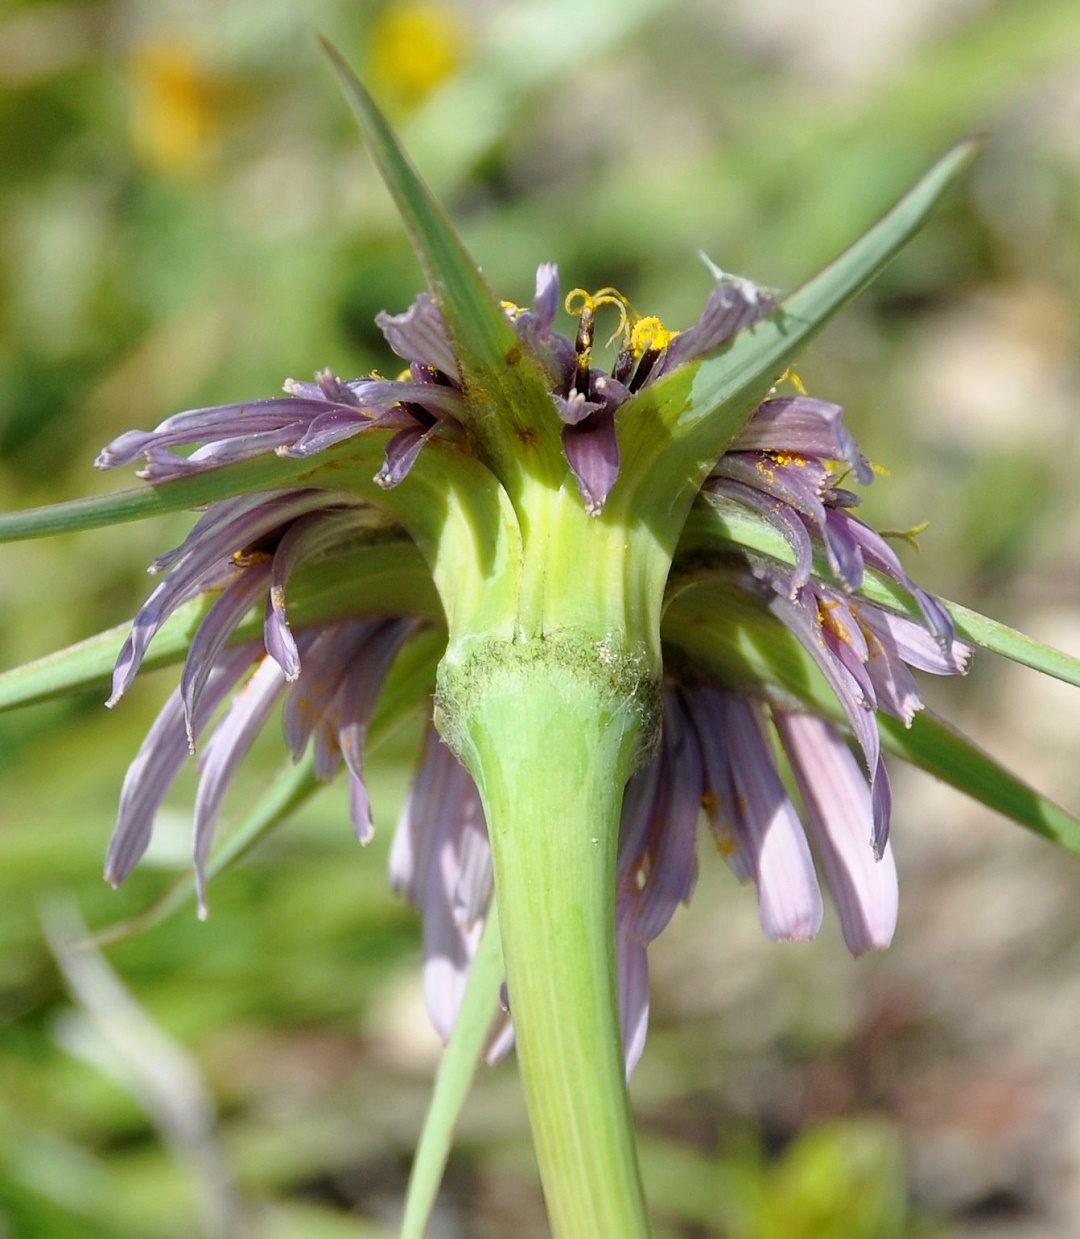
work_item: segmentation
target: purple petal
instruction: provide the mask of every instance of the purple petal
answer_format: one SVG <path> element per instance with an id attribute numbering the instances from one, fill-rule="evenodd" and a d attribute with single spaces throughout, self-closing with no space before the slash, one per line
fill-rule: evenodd
<path id="1" fill-rule="evenodd" d="M 458 369 L 441 311 L 434 297 L 429 293 L 422 293 L 406 311 L 395 316 L 383 311 L 376 316 L 376 321 L 394 352 L 405 360 L 433 367 L 455 381 L 459 380 Z"/>
<path id="2" fill-rule="evenodd" d="M 790 583 L 790 597 L 794 599 L 811 578 L 813 546 L 805 524 L 788 504 L 759 490 L 729 478 L 715 477 L 709 481 L 709 493 L 729 498 L 762 515 L 781 533 L 794 553 L 796 560 Z"/>
<path id="3" fill-rule="evenodd" d="M 248 682 L 233 700 L 228 711 L 211 735 L 200 763 L 200 777 L 195 805 L 193 853 L 199 918 L 205 920 L 208 914 L 205 867 L 215 832 L 223 799 L 233 776 L 285 688 L 285 678 L 277 664 L 267 658 L 259 666 Z"/>
<path id="4" fill-rule="evenodd" d="M 181 679 L 181 688 L 189 748 L 195 752 L 195 719 L 201 694 L 220 653 L 238 625 L 257 600 L 266 591 L 270 575 L 269 561 L 262 561 L 244 569 L 230 586 L 226 588 L 204 617 L 190 643 Z"/>
<path id="5" fill-rule="evenodd" d="M 845 941 L 852 954 L 888 946 L 895 930 L 898 907 L 897 875 L 890 846 L 883 845 L 880 861 L 876 859 L 869 839 L 874 830 L 874 811 L 865 774 L 835 729 L 819 717 L 773 710 L 774 718 L 789 759 L 822 867 L 837 906 Z"/>
<path id="6" fill-rule="evenodd" d="M 375 477 L 376 483 L 385 489 L 389 489 L 399 484 L 408 474 L 432 432 L 418 427 L 410 427 L 402 430 L 391 439 L 386 447 L 384 464 Z"/>
<path id="7" fill-rule="evenodd" d="M 842 421 L 843 409 L 839 405 L 806 396 L 770 399 L 762 403 L 732 441 L 731 451 L 773 451 L 807 455 L 844 462 L 851 468 L 860 484 L 869 486 L 875 475 Z"/>
<path id="8" fill-rule="evenodd" d="M 701 316 L 696 324 L 680 334 L 670 343 L 651 374 L 653 381 L 676 368 L 719 348 L 728 342 L 737 334 L 773 311 L 775 304 L 769 296 L 749 281 L 724 279 L 713 287 Z"/>
<path id="9" fill-rule="evenodd" d="M 339 717 L 338 743 L 350 775 L 350 798 L 351 816 L 354 832 L 361 843 L 368 843 L 375 833 L 363 775 L 363 752 L 368 726 L 384 682 L 396 655 L 404 642 L 416 628 L 410 620 L 391 620 L 377 627 L 347 670 L 336 702 L 336 711 Z"/>
<path id="10" fill-rule="evenodd" d="M 599 516 L 618 475 L 619 465 L 619 452 L 613 413 L 604 412 L 592 415 L 576 425 L 563 427 L 562 443 L 565 456 L 576 481 L 588 515 Z"/>
<path id="11" fill-rule="evenodd" d="M 641 1056 L 647 1037 L 649 1012 L 649 976 L 646 944 L 628 928 L 620 906 L 616 915 L 616 944 L 621 1034 L 626 1075 L 628 1079 Z"/>
<path id="12" fill-rule="evenodd" d="M 632 870 L 628 902 L 633 914 L 628 925 L 643 942 L 653 941 L 666 926 L 678 905 L 689 900 L 697 878 L 695 843 L 703 792 L 702 758 L 696 735 L 678 696 L 672 693 L 666 697 L 661 760 L 661 786 L 655 801 L 645 850 Z"/>
<path id="13" fill-rule="evenodd" d="M 225 585 L 237 573 L 231 558 L 247 547 L 256 544 L 280 526 L 318 505 L 326 502 L 326 492 L 292 492 L 284 501 L 276 497 L 257 506 L 239 509 L 232 519 L 203 533 L 196 539 L 189 538 L 181 555 L 173 559 L 173 567 L 167 579 L 158 586 L 136 616 L 114 670 L 112 694 L 107 704 L 111 707 L 119 700 L 135 676 L 151 641 L 165 621 L 177 607 L 203 591 Z"/>
<path id="14" fill-rule="evenodd" d="M 810 853 L 798 816 L 780 781 L 759 707 L 733 694 L 724 694 L 723 706 L 731 775 L 741 812 L 734 822 L 742 844 L 748 849 L 751 867 L 758 886 L 760 919 L 765 933 L 773 940 L 806 940 L 816 935 L 822 920 L 822 901 Z"/>
<path id="15" fill-rule="evenodd" d="M 117 820 L 108 848 L 105 864 L 105 879 L 115 887 L 121 883 L 142 856 L 150 840 L 155 815 L 164 797 L 189 755 L 184 723 L 181 689 L 177 688 L 171 695 L 152 726 L 125 776 L 120 796 Z M 216 708 L 247 669 L 258 651 L 250 645 L 227 651 L 213 671 L 206 692 L 200 696 L 194 721 L 196 735 L 206 725 Z"/>

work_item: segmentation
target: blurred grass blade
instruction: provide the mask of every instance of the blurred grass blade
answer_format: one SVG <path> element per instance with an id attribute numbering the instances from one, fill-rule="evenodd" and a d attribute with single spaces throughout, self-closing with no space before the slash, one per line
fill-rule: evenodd
<path id="1" fill-rule="evenodd" d="M 450 1153 L 454 1131 L 477 1069 L 482 1060 L 493 1020 L 499 1008 L 499 990 L 505 974 L 502 956 L 496 903 L 493 898 L 477 952 L 469 972 L 461 1007 L 435 1081 L 432 1098 L 411 1170 L 406 1197 L 401 1239 L 423 1239 Z"/>
<path id="2" fill-rule="evenodd" d="M 319 39 L 358 122 L 373 159 L 396 204 L 422 268 L 443 313 L 471 400 L 469 404 L 470 425 L 477 430 L 496 463 L 520 455 L 522 441 L 533 443 L 545 454 L 547 467 L 564 472 L 558 433 L 559 423 L 538 366 L 531 359 L 478 268 L 371 97 L 337 49 L 325 39 Z"/>
<path id="3" fill-rule="evenodd" d="M 980 140 L 970 140 L 955 147 L 930 169 L 884 217 L 834 261 L 782 302 L 774 313 L 695 365 L 687 366 L 647 388 L 620 409 L 619 422 L 624 461 L 621 482 L 635 498 L 621 501 L 635 511 L 652 496 L 652 508 L 667 509 L 671 496 L 698 485 L 705 468 L 716 459 L 782 373 L 829 320 L 886 266 L 923 226 L 937 203 L 968 167 L 981 148 Z M 683 441 L 682 451 L 671 451 L 663 440 Z"/>
<path id="4" fill-rule="evenodd" d="M 930 711 L 922 711 L 908 730 L 897 720 L 879 715 L 879 726 L 885 745 L 894 753 L 990 808 L 1075 854 L 1080 856 L 1080 820 L 1024 783 L 952 726 Z"/>

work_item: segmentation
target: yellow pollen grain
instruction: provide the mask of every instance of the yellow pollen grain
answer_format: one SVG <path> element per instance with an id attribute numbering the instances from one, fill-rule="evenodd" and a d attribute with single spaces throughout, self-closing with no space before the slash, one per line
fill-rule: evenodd
<path id="1" fill-rule="evenodd" d="M 668 330 L 656 316 L 642 317 L 633 324 L 630 334 L 630 346 L 634 353 L 639 356 L 650 350 L 660 351 L 667 347 L 678 333 Z"/>
<path id="2" fill-rule="evenodd" d="M 608 347 L 621 338 L 623 348 L 629 350 L 637 360 L 647 352 L 659 352 L 666 348 L 679 333 L 666 328 L 658 317 L 652 316 L 642 316 L 635 311 L 629 300 L 615 288 L 605 287 L 593 293 L 581 288 L 572 289 L 565 299 L 565 309 L 571 316 L 579 317 L 588 311 L 594 312 L 600 307 L 606 305 L 614 306 L 619 311 L 619 324 L 608 340 Z"/>
<path id="3" fill-rule="evenodd" d="M 821 599 L 818 604 L 819 617 L 823 627 L 848 645 L 852 645 L 852 635 L 843 621 L 837 614 L 836 609 L 841 605 L 838 601 Z"/>

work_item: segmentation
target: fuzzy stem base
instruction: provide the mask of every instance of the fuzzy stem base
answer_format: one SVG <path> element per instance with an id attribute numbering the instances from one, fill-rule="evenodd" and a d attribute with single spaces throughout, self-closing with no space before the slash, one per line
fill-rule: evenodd
<path id="1" fill-rule="evenodd" d="M 474 648 L 462 663 L 443 662 L 438 699 L 440 727 L 476 779 L 484 803 L 492 846 L 509 993 L 521 1071 L 545 1197 L 555 1239 L 645 1239 L 649 1235 L 625 1082 L 619 1023 L 614 943 L 616 855 L 623 790 L 655 728 L 657 691 L 642 673 L 645 655 L 612 654 L 607 642 L 561 638 L 520 645 L 491 641 Z"/>

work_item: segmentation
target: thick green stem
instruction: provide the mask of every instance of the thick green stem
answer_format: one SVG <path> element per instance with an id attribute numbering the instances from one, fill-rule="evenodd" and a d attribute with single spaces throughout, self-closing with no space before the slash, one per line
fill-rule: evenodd
<path id="1" fill-rule="evenodd" d="M 619 1023 L 614 944 L 615 863 L 623 789 L 655 727 L 656 688 L 641 672 L 644 656 L 611 651 L 609 643 L 563 637 L 516 645 L 495 640 L 473 648 L 462 663 L 444 662 L 438 699 L 441 727 L 478 782 L 492 843 L 507 979 L 520 1065 L 549 1216 L 556 1239 L 643 1239 L 649 1234 L 625 1082 Z"/>

